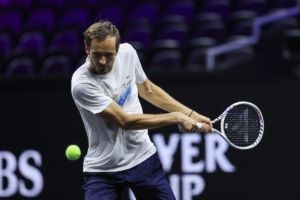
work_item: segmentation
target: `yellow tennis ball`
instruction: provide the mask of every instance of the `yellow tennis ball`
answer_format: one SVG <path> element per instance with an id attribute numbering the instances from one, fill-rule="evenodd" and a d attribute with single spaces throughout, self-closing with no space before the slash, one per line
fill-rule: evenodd
<path id="1" fill-rule="evenodd" d="M 79 159 L 81 155 L 81 151 L 79 147 L 77 145 L 73 144 L 71 146 L 70 144 L 67 148 L 65 154 L 66 152 L 66 156 L 68 160 L 73 160 L 71 161 Z"/>

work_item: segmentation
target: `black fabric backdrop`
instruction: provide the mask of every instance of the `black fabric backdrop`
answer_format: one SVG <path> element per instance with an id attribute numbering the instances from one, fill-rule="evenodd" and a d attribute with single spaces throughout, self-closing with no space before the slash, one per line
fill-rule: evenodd
<path id="1" fill-rule="evenodd" d="M 298 181 L 300 177 L 299 142 L 300 138 L 299 123 L 300 82 L 295 80 L 220 80 L 200 80 L 196 77 L 189 78 L 171 77 L 152 77 L 151 79 L 177 99 L 187 105 L 203 114 L 212 118 L 216 117 L 223 111 L 225 107 L 236 101 L 244 100 L 252 102 L 259 106 L 265 118 L 265 132 L 262 141 L 257 148 L 247 151 L 240 151 L 230 148 L 226 154 L 230 161 L 236 168 L 235 173 L 224 173 L 219 170 L 214 173 L 206 173 L 200 174 L 205 180 L 205 188 L 201 195 L 196 196 L 192 199 L 229 199 L 233 200 L 248 199 L 289 199 L 300 194 Z M 1 113 L 0 138 L 0 153 L 6 151 L 13 153 L 16 159 L 26 150 L 33 149 L 41 153 L 43 163 L 39 166 L 31 160 L 29 164 L 38 169 L 43 175 L 44 186 L 39 195 L 30 199 L 52 200 L 57 199 L 71 199 L 76 200 L 83 199 L 83 193 L 81 188 L 83 181 L 82 172 L 82 159 L 73 162 L 66 160 L 64 152 L 68 144 L 75 143 L 80 146 L 85 155 L 87 143 L 85 132 L 78 112 L 71 97 L 70 90 L 70 80 L 58 80 L 2 81 L 0 85 L 0 109 Z M 162 128 L 151 130 L 150 135 L 162 133 L 167 141 L 170 133 L 178 133 L 176 125 Z M 2 189 L 6 187 L 9 181 L 1 171 L 7 167 L 7 161 L 2 160 L 0 168 L 0 181 L 2 185 Z M 24 180 L 28 189 L 34 184 L 29 179 L 23 176 L 19 166 L 14 172 L 18 180 Z M 173 167 L 169 173 L 180 174 L 180 152 L 175 155 Z M 162 112 L 143 101 L 145 113 L 158 113 Z M 29 199 L 24 197 L 18 191 L 12 195 L 2 199 Z"/>

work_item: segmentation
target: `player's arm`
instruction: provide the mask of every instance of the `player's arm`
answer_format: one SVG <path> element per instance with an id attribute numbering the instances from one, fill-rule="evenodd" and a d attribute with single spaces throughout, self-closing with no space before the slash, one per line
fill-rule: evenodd
<path id="1" fill-rule="evenodd" d="M 145 129 L 158 127 L 173 124 L 180 124 L 184 128 L 189 131 L 199 131 L 196 125 L 196 121 L 179 112 L 173 112 L 165 114 L 149 115 L 151 114 L 133 114 L 125 112 L 122 109 L 116 102 L 104 94 L 98 87 L 91 83 L 80 83 L 73 87 L 72 91 L 72 95 L 76 103 L 85 109 L 96 115 L 98 115 L 105 120 L 115 124 L 124 129 Z"/>
<path id="2" fill-rule="evenodd" d="M 164 114 L 131 114 L 123 111 L 119 105 L 116 102 L 112 101 L 102 112 L 97 114 L 103 118 L 107 121 L 117 124 L 120 127 L 124 129 L 143 129 L 154 128 L 174 124 L 179 124 L 183 126 L 185 130 L 192 131 L 199 131 L 196 125 L 196 121 L 179 112 L 172 112 Z"/>
<path id="3" fill-rule="evenodd" d="M 199 122 L 203 122 L 207 124 L 208 125 L 204 127 L 205 132 L 209 132 L 213 129 L 212 128 L 211 120 L 208 118 L 187 107 L 173 98 L 166 92 L 148 79 L 147 79 L 141 84 L 137 84 L 139 93 L 140 96 L 147 101 L 157 107 L 168 112 L 180 112 L 186 115 L 187 116 L 189 116 Z"/>

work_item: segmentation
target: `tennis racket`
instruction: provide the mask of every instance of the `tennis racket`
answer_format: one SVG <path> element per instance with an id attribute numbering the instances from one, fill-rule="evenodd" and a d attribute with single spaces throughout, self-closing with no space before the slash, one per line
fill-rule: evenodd
<path id="1" fill-rule="evenodd" d="M 263 116 L 261 112 L 257 106 L 249 102 L 241 101 L 235 103 L 231 105 L 218 117 L 211 122 L 214 124 L 220 120 L 220 131 L 213 128 L 213 133 L 217 133 L 223 137 L 232 147 L 242 150 L 245 150 L 253 148 L 258 145 L 262 138 L 264 131 L 264 121 Z M 202 123 L 197 123 L 197 127 L 201 128 Z"/>

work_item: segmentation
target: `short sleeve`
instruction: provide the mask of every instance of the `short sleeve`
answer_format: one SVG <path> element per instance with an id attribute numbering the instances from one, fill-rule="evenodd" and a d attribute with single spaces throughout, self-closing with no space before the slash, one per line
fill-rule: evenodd
<path id="1" fill-rule="evenodd" d="M 138 56 L 137 52 L 134 50 L 135 67 L 136 81 L 136 83 L 140 84 L 144 82 L 147 78 L 147 77 L 143 69 Z"/>
<path id="2" fill-rule="evenodd" d="M 111 103 L 112 99 L 106 95 L 101 90 L 101 89 L 96 87 L 91 84 L 82 83 L 77 85 L 76 85 L 73 90 L 72 95 L 76 104 L 85 109 L 88 110 L 94 114 L 100 113 L 101 112 Z"/>

